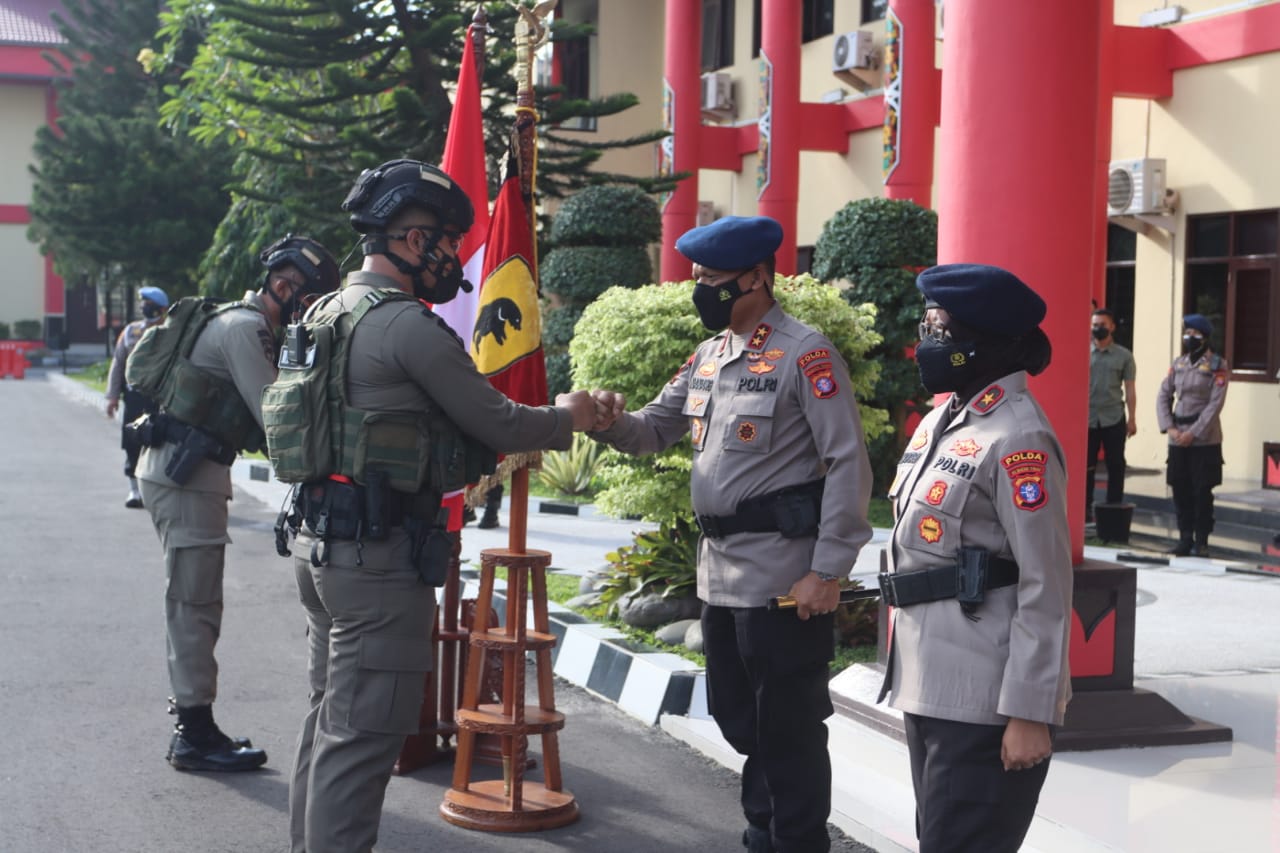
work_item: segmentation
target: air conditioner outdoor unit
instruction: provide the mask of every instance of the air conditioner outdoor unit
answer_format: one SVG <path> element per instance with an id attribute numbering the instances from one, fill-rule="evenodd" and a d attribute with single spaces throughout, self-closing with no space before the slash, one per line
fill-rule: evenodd
<path id="1" fill-rule="evenodd" d="M 1109 170 L 1108 193 L 1108 214 L 1114 216 L 1169 213 L 1166 199 L 1166 160 L 1158 158 L 1135 159 L 1110 161 Z"/>
<path id="2" fill-rule="evenodd" d="M 705 117 L 717 120 L 724 120 L 733 118 L 736 113 L 732 90 L 732 81 L 729 74 L 722 72 L 709 72 L 703 74 L 701 78 L 701 109 Z"/>
<path id="3" fill-rule="evenodd" d="M 834 43 L 832 58 L 832 74 L 859 90 L 864 91 L 878 83 L 878 73 L 874 70 L 879 66 L 872 33 L 864 30 L 855 30 L 837 36 Z"/>

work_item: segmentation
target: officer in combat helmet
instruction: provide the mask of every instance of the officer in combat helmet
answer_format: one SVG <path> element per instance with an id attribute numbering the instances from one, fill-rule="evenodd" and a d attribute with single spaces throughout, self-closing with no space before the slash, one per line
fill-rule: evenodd
<path id="1" fill-rule="evenodd" d="M 436 604 L 432 577 L 442 494 L 463 484 L 440 481 L 433 448 L 442 443 L 468 447 L 465 456 L 570 447 L 572 431 L 590 429 L 596 422 L 596 404 L 585 391 L 558 396 L 555 406 L 530 407 L 513 403 L 479 374 L 461 340 L 426 306 L 449 302 L 466 284 L 457 253 L 474 214 L 468 197 L 447 173 L 427 163 L 402 158 L 362 172 L 342 206 L 361 238 L 362 268 L 348 275 L 342 290 L 316 304 L 306 317 L 309 325 L 352 315 L 345 365 L 330 367 L 330 375 L 345 368 L 345 421 L 338 474 L 302 485 L 297 510 L 301 520 L 294 551 L 295 573 L 308 624 L 310 705 L 301 727 L 290 792 L 292 851 L 314 853 L 373 849 L 386 786 L 406 734 L 417 733 L 426 675 L 432 666 L 429 638 Z M 404 442 L 404 435 L 429 435 L 430 449 Z"/>
<path id="2" fill-rule="evenodd" d="M 228 502 L 232 497 L 230 465 L 239 451 L 263 448 L 261 392 L 276 376 L 276 332 L 314 298 L 339 286 L 339 268 L 325 247 L 307 237 L 287 235 L 259 255 L 267 271 L 260 290 L 247 292 L 242 300 L 218 306 L 199 331 L 188 359 L 179 358 L 162 385 L 159 414 L 140 423 L 143 448 L 137 471 L 143 497 L 165 552 L 168 667 L 172 691 L 170 711 L 178 716 L 167 759 L 176 770 L 246 771 L 264 765 L 267 755 L 244 738 L 230 739 L 214 722 L 212 709 L 218 683 L 214 649 L 219 636 L 223 604 L 223 579 L 228 531 Z"/>

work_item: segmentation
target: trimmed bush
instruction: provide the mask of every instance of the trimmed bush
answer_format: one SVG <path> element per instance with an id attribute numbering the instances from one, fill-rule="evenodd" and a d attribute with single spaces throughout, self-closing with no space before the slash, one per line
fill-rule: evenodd
<path id="1" fill-rule="evenodd" d="M 566 246 L 553 249 L 545 258 L 540 268 L 541 283 L 546 290 L 557 295 L 566 303 L 583 306 L 612 286 L 635 288 L 652 280 L 652 269 L 648 252 L 643 245 L 618 247 L 600 246 Z"/>
<path id="2" fill-rule="evenodd" d="M 650 401 L 708 335 L 691 303 L 693 281 L 641 287 L 635 290 L 612 288 L 587 307 L 577 325 L 570 347 L 574 387 L 601 388 L 624 393 L 632 411 Z M 607 451 L 599 474 L 603 489 L 597 496 L 597 506 L 618 517 L 636 515 L 654 521 L 693 517 L 690 494 L 691 448 L 687 436 L 665 452 L 639 458 Z M 854 392 L 862 400 L 868 399 L 880 369 L 865 356 L 881 339 L 874 329 L 875 309 L 873 305 L 850 306 L 835 289 L 807 276 L 777 278 L 775 294 L 785 311 L 827 335 L 849 365 Z M 860 403 L 863 428 L 869 439 L 887 430 L 887 413 Z"/>
<path id="3" fill-rule="evenodd" d="M 585 188 L 567 200 L 557 212 L 551 230 L 551 241 L 557 245 L 592 246 L 629 246 L 644 245 L 661 240 L 661 216 L 652 198 L 637 187 L 612 185 L 596 185 Z"/>
<path id="4" fill-rule="evenodd" d="M 6 340 L 10 338 L 10 325 L 6 322 L 0 322 L 0 340 Z"/>
<path id="5" fill-rule="evenodd" d="M 15 339 L 27 341 L 41 340 L 43 324 L 40 320 L 18 320 L 13 325 L 13 334 Z"/>

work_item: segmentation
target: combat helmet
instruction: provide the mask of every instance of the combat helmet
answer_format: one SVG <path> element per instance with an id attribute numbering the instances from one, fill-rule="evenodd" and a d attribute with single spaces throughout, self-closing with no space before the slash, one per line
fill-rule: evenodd
<path id="1" fill-rule="evenodd" d="M 402 208 L 411 205 L 420 206 L 437 214 L 443 224 L 451 224 L 466 232 L 474 222 L 474 209 L 467 195 L 450 176 L 437 167 L 417 160 L 399 159 L 362 172 L 340 207 L 349 214 L 352 227 L 361 234 L 383 233 L 389 223 Z"/>
<path id="2" fill-rule="evenodd" d="M 270 273 L 286 265 L 293 265 L 306 276 L 307 285 L 302 289 L 303 294 L 323 294 L 336 290 L 340 283 L 340 274 L 337 262 L 325 247 L 307 236 L 289 234 L 262 250 L 258 258 Z"/>

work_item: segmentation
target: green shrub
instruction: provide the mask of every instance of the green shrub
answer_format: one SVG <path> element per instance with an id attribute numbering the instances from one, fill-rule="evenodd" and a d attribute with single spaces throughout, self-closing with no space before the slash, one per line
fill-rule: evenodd
<path id="1" fill-rule="evenodd" d="M 648 251 L 643 245 L 618 247 L 606 246 L 559 246 L 549 252 L 540 267 L 540 279 L 543 287 L 566 302 L 584 305 L 612 286 L 635 288 L 652 280 L 652 268 Z"/>
<path id="2" fill-rule="evenodd" d="M 0 322 L 0 340 L 8 340 L 10 337 L 10 325 L 6 322 Z"/>
<path id="3" fill-rule="evenodd" d="M 661 240 L 661 217 L 654 199 L 635 186 L 596 185 L 585 188 L 567 200 L 556 213 L 551 230 L 551 240 L 555 245 L 598 246 L 628 246 L 643 245 Z"/>
<path id="4" fill-rule="evenodd" d="M 13 334 L 15 339 L 27 341 L 42 340 L 43 323 L 39 320 L 18 320 L 13 325 Z"/>
<path id="5" fill-rule="evenodd" d="M 659 592 L 664 598 L 692 595 L 696 592 L 696 567 L 699 532 L 687 519 L 677 518 L 660 524 L 658 529 L 635 534 L 632 545 L 621 547 L 605 556 L 610 565 L 603 577 L 595 585 L 610 616 L 617 616 L 619 602 L 625 597 Z"/>
<path id="6" fill-rule="evenodd" d="M 608 389 L 625 394 L 629 409 L 638 409 L 651 400 L 708 335 L 691 304 L 693 281 L 645 286 L 636 290 L 611 289 L 587 307 L 578 323 L 570 349 L 575 387 Z M 693 517 L 690 494 L 691 448 L 687 436 L 668 450 L 645 457 L 632 457 L 608 450 L 599 471 L 603 489 L 597 496 L 597 504 L 607 513 L 620 516 L 638 516 L 654 521 Z M 850 306 L 836 290 L 808 276 L 776 279 L 775 294 L 785 311 L 828 336 L 849 365 L 854 392 L 862 401 L 869 397 L 880 369 L 864 355 L 881 340 L 874 330 L 875 306 Z M 887 430 L 887 413 L 859 404 L 865 434 L 871 439 Z"/>
<path id="7" fill-rule="evenodd" d="M 556 345 L 567 346 L 573 336 L 574 328 L 581 316 L 583 310 L 580 306 L 568 305 L 569 306 L 551 307 L 545 308 L 543 313 L 542 340 L 545 345 Z"/>
<path id="8" fill-rule="evenodd" d="M 914 283 L 918 270 L 935 264 L 937 247 L 937 214 L 910 201 L 867 197 L 847 204 L 825 224 L 814 250 L 813 274 L 826 281 L 842 279 L 851 283 L 844 296 L 853 305 L 870 302 L 878 307 L 876 326 L 884 341 L 869 354 L 884 367 L 869 403 L 888 410 L 893 430 L 870 441 L 876 494 L 886 491 L 906 442 L 905 424 L 911 406 L 925 411 L 928 397 L 920 383 L 915 363 L 907 353 L 916 343 L 918 322 L 923 312 L 923 301 Z"/>
<path id="9" fill-rule="evenodd" d="M 597 473 L 602 447 L 582 433 L 575 433 L 571 448 L 567 451 L 547 451 L 542 454 L 541 469 L 535 475 L 543 486 L 568 496 L 580 495 L 588 491 Z"/>

